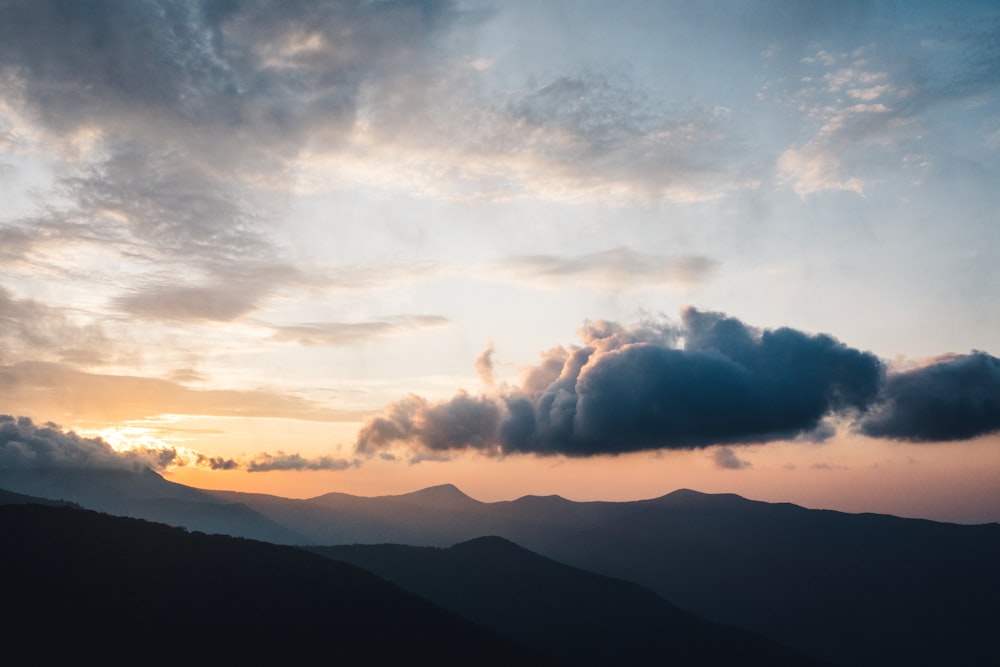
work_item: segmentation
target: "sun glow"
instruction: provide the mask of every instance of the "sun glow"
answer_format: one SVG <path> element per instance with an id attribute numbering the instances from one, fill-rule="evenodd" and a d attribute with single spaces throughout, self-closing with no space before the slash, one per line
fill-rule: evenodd
<path id="1" fill-rule="evenodd" d="M 95 429 L 78 429 L 79 436 L 100 438 L 118 453 L 173 454 L 169 457 L 161 457 L 165 461 L 170 461 L 164 467 L 165 469 L 198 464 L 205 459 L 204 454 L 178 443 L 180 439 L 168 436 L 166 437 L 154 435 L 155 429 L 127 424 Z"/>

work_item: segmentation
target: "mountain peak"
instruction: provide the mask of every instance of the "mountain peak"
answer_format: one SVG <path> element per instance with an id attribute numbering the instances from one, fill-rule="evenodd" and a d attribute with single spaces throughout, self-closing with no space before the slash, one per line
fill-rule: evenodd
<path id="1" fill-rule="evenodd" d="M 479 502 L 466 494 L 453 484 L 448 483 L 422 489 L 417 491 L 406 494 L 402 494 L 394 497 L 401 498 L 408 498 L 416 500 L 444 502 L 442 501 L 450 501 L 454 502 L 459 501 L 464 502 L 468 501 Z"/>

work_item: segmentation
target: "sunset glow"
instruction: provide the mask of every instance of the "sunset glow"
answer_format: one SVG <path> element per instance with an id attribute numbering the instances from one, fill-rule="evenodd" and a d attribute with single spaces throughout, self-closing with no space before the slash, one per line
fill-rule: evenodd
<path id="1" fill-rule="evenodd" d="M 166 3 L 30 3 L 0 12 L 0 410 L 10 431 L 57 441 L 70 430 L 182 484 L 303 498 L 338 491 L 375 497 L 451 482 L 481 501 L 554 494 L 578 500 L 635 500 L 686 488 L 856 512 L 871 511 L 970 523 L 1000 521 L 1000 129 L 1000 10 L 996 3 L 711 3 L 447 2 Z M 111 463 L 101 447 L 91 459 L 12 446 L 0 452 L 4 467 Z"/>

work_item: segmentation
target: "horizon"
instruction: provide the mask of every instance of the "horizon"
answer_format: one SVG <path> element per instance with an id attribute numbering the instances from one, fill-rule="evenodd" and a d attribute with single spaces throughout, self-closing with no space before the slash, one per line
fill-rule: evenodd
<path id="1" fill-rule="evenodd" d="M 579 4 L 468 0 L 390 3 L 326 0 L 293 5 L 145 2 L 70 3 L 39 0 L 20 7 L 0 3 L 0 450 L 0 470 L 46 465 L 142 465 L 185 485 L 303 497 L 336 491 L 373 497 L 449 483 L 486 502 L 529 495 L 616 501 L 647 499 L 681 487 L 817 508 L 970 523 L 1000 522 L 1000 189 L 1000 7 L 995 3 L 772 2 Z"/>

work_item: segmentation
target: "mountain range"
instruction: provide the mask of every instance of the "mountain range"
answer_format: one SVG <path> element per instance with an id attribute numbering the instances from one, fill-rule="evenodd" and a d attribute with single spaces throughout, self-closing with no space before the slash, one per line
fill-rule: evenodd
<path id="1" fill-rule="evenodd" d="M 651 500 L 628 502 L 574 502 L 555 496 L 528 496 L 511 501 L 483 503 L 447 484 L 404 495 L 367 498 L 335 493 L 304 500 L 222 491 L 204 491 L 173 484 L 151 473 L 87 477 L 88 471 L 0 475 L 0 486 L 14 491 L 70 500 L 91 508 L 205 530 L 288 544 L 323 546 L 394 543 L 414 547 L 450 547 L 486 536 L 496 536 L 558 563 L 644 586 L 669 604 L 711 622 L 749 631 L 823 661 L 841 665 L 959 665 L 1000 664 L 1000 652 L 992 638 L 1000 616 L 1000 524 L 969 526 L 870 514 L 852 514 L 753 501 L 727 494 L 709 495 L 683 489 Z M 382 565 L 377 550 L 361 551 L 373 562 L 351 561 L 434 599 Z M 513 548 L 493 543 L 497 550 L 515 559 Z M 55 493 L 61 487 L 88 491 Z"/>

